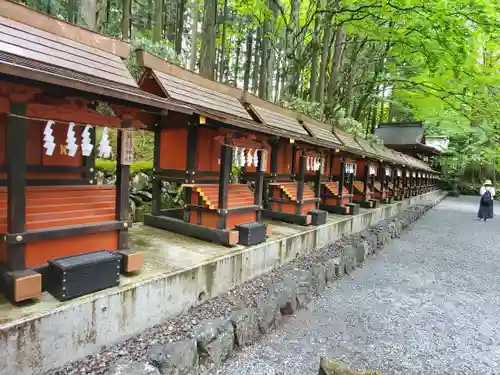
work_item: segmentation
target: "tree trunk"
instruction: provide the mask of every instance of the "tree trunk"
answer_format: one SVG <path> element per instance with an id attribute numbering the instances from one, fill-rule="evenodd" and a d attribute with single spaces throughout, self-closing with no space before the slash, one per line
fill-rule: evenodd
<path id="1" fill-rule="evenodd" d="M 228 14 L 228 1 L 224 0 L 223 11 L 223 15 L 221 23 L 222 23 L 221 47 L 220 55 L 219 76 L 219 81 L 223 81 L 224 72 L 225 68 L 224 63 L 225 65 L 226 49 L 226 26 Z"/>
<path id="2" fill-rule="evenodd" d="M 204 3 L 203 31 L 200 58 L 200 74 L 208 78 L 214 79 L 214 74 L 216 58 L 216 37 L 217 15 L 217 0 L 205 0 Z"/>
<path id="3" fill-rule="evenodd" d="M 253 93 L 257 93 L 258 89 L 258 84 L 259 72 L 261 51 L 262 33 L 262 28 L 258 26 L 254 49 L 254 58 L 252 70 L 252 91 Z"/>
<path id="4" fill-rule="evenodd" d="M 192 23 L 191 28 L 191 45 L 190 64 L 190 68 L 192 71 L 196 71 L 197 57 L 197 51 L 198 29 L 198 14 L 199 16 L 198 1 L 196 0 L 191 1 L 191 19 Z"/>
<path id="5" fill-rule="evenodd" d="M 130 24 L 131 16 L 130 12 L 131 6 L 131 0 L 122 0 L 122 19 L 121 26 L 122 38 L 126 40 L 130 40 Z"/>
<path id="6" fill-rule="evenodd" d="M 177 37 L 178 27 L 178 13 L 180 5 L 180 0 L 166 0 L 163 4 L 164 24 L 163 23 L 165 39 L 166 39 L 173 45 L 175 50 Z"/>
<path id="7" fill-rule="evenodd" d="M 69 0 L 68 3 L 67 9 L 68 19 L 69 22 L 76 24 L 78 23 L 79 0 Z"/>
<path id="8" fill-rule="evenodd" d="M 339 26 L 336 33 L 335 40 L 333 61 L 332 64 L 330 78 L 327 95 L 327 101 L 330 105 L 333 101 L 334 95 L 336 91 L 343 59 L 344 49 L 344 44 L 345 38 L 344 34 L 342 30 L 342 26 Z"/>
<path id="9" fill-rule="evenodd" d="M 287 51 L 286 58 L 288 66 L 287 65 L 286 83 L 281 97 L 285 96 L 290 97 L 294 95 L 298 87 L 297 63 L 296 48 L 300 48 L 297 42 L 296 44 L 296 39 L 298 39 L 300 27 L 300 0 L 291 0 L 290 19 L 288 30 Z"/>
<path id="10" fill-rule="evenodd" d="M 153 4 L 153 0 L 148 0 L 147 11 L 147 28 L 150 30 L 152 27 L 152 18 Z"/>
<path id="11" fill-rule="evenodd" d="M 357 57 L 360 50 L 358 46 L 358 41 L 354 39 L 349 61 L 349 72 L 347 84 L 347 87 L 344 94 L 345 102 L 346 113 L 346 117 L 352 117 L 353 104 L 354 100 L 353 95 L 353 90 L 357 69 Z"/>
<path id="12" fill-rule="evenodd" d="M 311 71 L 309 87 L 309 100 L 314 102 L 316 94 L 318 74 L 317 69 L 318 71 L 318 56 L 319 42 L 318 38 L 320 19 L 318 15 L 316 15 L 314 30 L 313 40 L 312 47 L 313 49 L 311 59 Z"/>
<path id="13" fill-rule="evenodd" d="M 186 0 L 179 0 L 178 5 L 177 13 L 176 32 L 175 47 L 175 51 L 177 55 L 181 55 L 182 51 L 182 40 L 184 25 L 184 20 L 185 4 Z"/>
<path id="14" fill-rule="evenodd" d="M 281 62 L 282 57 L 281 54 L 282 48 L 282 38 L 278 38 L 277 43 L 276 50 L 276 54 L 275 75 L 275 80 L 274 97 L 274 101 L 277 102 L 280 96 L 281 89 L 280 84 L 281 86 L 281 76 L 282 72 L 281 67 Z"/>
<path id="15" fill-rule="evenodd" d="M 104 32 L 105 29 L 109 19 L 108 17 L 108 13 L 109 1 L 107 0 L 99 0 L 98 3 L 96 11 L 96 26 L 95 30 L 98 32 Z"/>
<path id="16" fill-rule="evenodd" d="M 236 49 L 235 53 L 235 57 L 234 76 L 234 80 L 233 85 L 238 88 L 238 84 L 239 68 L 241 51 L 242 39 L 238 40 Z"/>
<path id="17" fill-rule="evenodd" d="M 155 42 L 159 42 L 162 38 L 163 26 L 163 0 L 155 0 L 154 19 L 153 41 Z"/>
<path id="18" fill-rule="evenodd" d="M 248 30 L 248 32 L 246 40 L 246 54 L 244 72 L 244 82 L 243 89 L 246 91 L 250 90 L 249 89 L 250 78 L 251 64 L 252 55 L 253 37 L 253 30 Z"/>
<path id="19" fill-rule="evenodd" d="M 322 52 L 319 70 L 319 74 L 317 87 L 316 94 L 316 101 L 323 105 L 324 99 L 326 78 L 326 74 L 327 70 L 330 46 L 332 35 L 332 29 L 333 31 L 332 23 L 333 17 L 331 13 L 327 13 L 324 19 L 324 30 L 322 48 Z"/>
<path id="20" fill-rule="evenodd" d="M 261 45 L 260 53 L 261 57 L 259 73 L 258 96 L 262 98 L 267 99 L 267 91 L 268 73 L 268 69 L 267 71 L 270 56 L 269 51 L 269 36 L 270 22 L 266 19 L 264 22 L 262 34 Z"/>

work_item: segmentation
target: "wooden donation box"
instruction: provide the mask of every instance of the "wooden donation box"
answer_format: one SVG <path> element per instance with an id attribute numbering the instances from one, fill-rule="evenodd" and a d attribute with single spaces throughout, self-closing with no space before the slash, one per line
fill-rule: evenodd
<path id="1" fill-rule="evenodd" d="M 87 294 L 118 285 L 120 281 L 120 264 L 121 258 L 119 254 L 107 251 L 100 251 L 90 253 L 56 259 L 57 260 L 49 260 L 49 269 L 50 281 L 48 284 L 48 291 L 57 298 L 62 301 L 79 297 Z"/>

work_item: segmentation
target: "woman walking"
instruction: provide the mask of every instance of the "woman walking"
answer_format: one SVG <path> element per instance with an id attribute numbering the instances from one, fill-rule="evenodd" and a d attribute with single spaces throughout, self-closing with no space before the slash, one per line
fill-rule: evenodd
<path id="1" fill-rule="evenodd" d="M 479 209 L 478 214 L 478 218 L 485 221 L 489 219 L 493 218 L 493 201 L 495 194 L 495 189 L 492 184 L 491 180 L 486 180 L 480 190 L 480 196 L 481 196 Z"/>

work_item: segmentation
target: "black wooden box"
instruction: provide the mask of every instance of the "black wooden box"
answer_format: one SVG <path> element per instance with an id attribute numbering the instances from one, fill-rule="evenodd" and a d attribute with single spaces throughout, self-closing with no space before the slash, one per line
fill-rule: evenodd
<path id="1" fill-rule="evenodd" d="M 61 301 L 65 301 L 118 285 L 120 280 L 120 256 L 109 251 L 103 250 L 95 252 L 60 258 L 48 261 L 49 265 L 48 274 L 50 281 L 48 284 L 48 292 Z"/>
<path id="2" fill-rule="evenodd" d="M 360 205 L 355 203 L 349 203 L 345 205 L 350 208 L 349 213 L 351 215 L 358 215 L 360 211 Z"/>
<path id="3" fill-rule="evenodd" d="M 327 213 L 326 211 L 318 210 L 312 210 L 308 212 L 308 215 L 311 215 L 312 219 L 311 224 L 316 226 L 325 224 L 327 220 Z"/>
<path id="4" fill-rule="evenodd" d="M 258 244 L 264 242 L 266 239 L 266 225 L 262 223 L 254 222 L 242 224 L 235 226 L 239 233 L 239 244 L 247 246 Z"/>

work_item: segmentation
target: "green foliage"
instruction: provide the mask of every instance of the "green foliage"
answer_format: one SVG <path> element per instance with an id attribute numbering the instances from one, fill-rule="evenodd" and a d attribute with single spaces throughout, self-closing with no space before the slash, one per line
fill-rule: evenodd
<path id="1" fill-rule="evenodd" d="M 116 170 L 116 161 L 112 160 L 101 159 L 97 159 L 95 165 L 97 171 L 102 173 L 105 175 L 113 175 Z M 153 161 L 137 161 L 130 167 L 131 171 L 131 174 L 139 173 L 143 173 L 148 175 L 152 174 L 153 165 Z"/>

